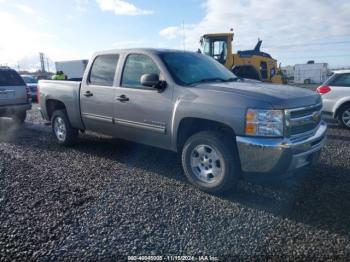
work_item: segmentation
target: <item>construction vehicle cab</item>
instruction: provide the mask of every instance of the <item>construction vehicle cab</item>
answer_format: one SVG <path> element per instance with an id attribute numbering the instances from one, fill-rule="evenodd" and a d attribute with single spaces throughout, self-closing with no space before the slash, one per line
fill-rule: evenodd
<path id="1" fill-rule="evenodd" d="M 212 57 L 216 60 L 235 73 L 238 77 L 247 78 L 269 82 L 278 83 L 282 83 L 282 75 L 280 70 L 277 66 L 277 60 L 273 59 L 270 54 L 259 51 L 262 43 L 260 39 L 253 50 L 239 51 L 235 54 L 232 53 L 233 48 L 232 44 L 234 33 L 221 33 L 219 34 L 207 34 L 201 37 L 201 45 L 203 53 Z"/>

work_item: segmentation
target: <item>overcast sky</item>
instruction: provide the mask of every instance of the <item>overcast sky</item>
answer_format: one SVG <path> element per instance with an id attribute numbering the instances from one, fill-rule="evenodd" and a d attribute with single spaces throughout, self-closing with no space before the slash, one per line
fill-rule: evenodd
<path id="1" fill-rule="evenodd" d="M 350 0 L 301 0 L 295 1 L 283 0 L 196 0 L 74 0 L 48 1 L 44 0 L 0 0 L 0 64 L 14 65 L 19 63 L 22 68 L 38 68 L 38 52 L 43 51 L 53 61 L 89 58 L 94 51 L 117 48 L 134 47 L 160 47 L 195 50 L 199 47 L 199 38 L 203 33 L 228 32 L 232 27 L 235 33 L 234 44 L 235 51 L 253 48 L 259 38 L 263 39 L 262 50 L 270 53 L 284 65 L 302 63 L 312 59 L 318 62 L 327 62 L 333 67 L 350 66 Z"/>

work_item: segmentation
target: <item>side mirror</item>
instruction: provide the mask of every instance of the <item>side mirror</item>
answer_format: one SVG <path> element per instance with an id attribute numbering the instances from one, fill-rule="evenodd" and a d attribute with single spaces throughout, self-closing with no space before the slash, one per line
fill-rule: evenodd
<path id="1" fill-rule="evenodd" d="M 144 74 L 143 76 L 142 74 L 140 81 L 142 86 L 152 87 L 159 90 L 163 90 L 165 87 L 165 81 L 161 81 L 158 74 Z"/>

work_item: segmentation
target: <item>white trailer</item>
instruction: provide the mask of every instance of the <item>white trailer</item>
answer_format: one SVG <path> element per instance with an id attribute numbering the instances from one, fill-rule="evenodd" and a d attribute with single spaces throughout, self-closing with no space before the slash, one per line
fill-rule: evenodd
<path id="1" fill-rule="evenodd" d="M 294 66 L 294 83 L 301 84 L 318 84 L 322 83 L 327 79 L 328 73 L 328 64 L 326 63 L 308 63 L 306 64 L 298 64 Z"/>
<path id="2" fill-rule="evenodd" d="M 74 60 L 70 61 L 64 61 L 56 62 L 55 61 L 56 71 L 61 71 L 66 75 L 68 79 L 80 79 L 82 78 L 85 71 L 85 69 L 88 63 L 88 60 Z"/>

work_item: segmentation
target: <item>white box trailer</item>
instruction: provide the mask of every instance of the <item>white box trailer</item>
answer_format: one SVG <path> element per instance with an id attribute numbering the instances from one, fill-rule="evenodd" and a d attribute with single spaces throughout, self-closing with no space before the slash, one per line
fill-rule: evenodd
<path id="1" fill-rule="evenodd" d="M 82 78 L 85 71 L 85 69 L 88 63 L 88 60 L 74 60 L 70 61 L 65 61 L 55 62 L 56 70 L 57 71 L 61 71 L 66 75 L 68 79 L 80 79 Z"/>
<path id="2" fill-rule="evenodd" d="M 328 64 L 326 63 L 308 63 L 306 64 L 298 64 L 294 66 L 294 82 L 298 84 L 318 84 L 322 83 L 327 79 L 328 73 Z"/>

